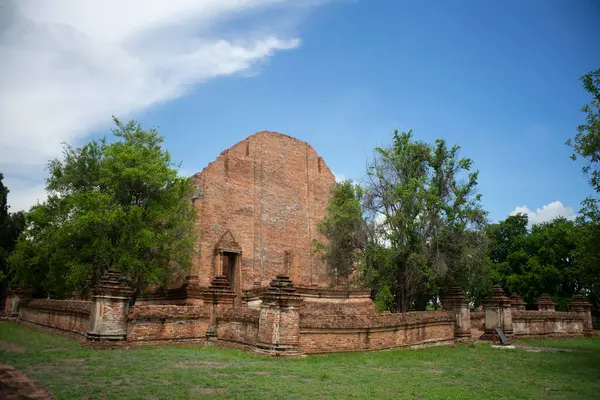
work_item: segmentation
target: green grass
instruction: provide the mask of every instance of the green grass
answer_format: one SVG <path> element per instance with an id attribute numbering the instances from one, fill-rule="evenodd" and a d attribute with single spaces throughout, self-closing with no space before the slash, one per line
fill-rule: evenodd
<path id="1" fill-rule="evenodd" d="M 144 347 L 132 349 L 96 350 L 80 348 L 77 341 L 29 330 L 17 324 L 0 322 L 0 363 L 9 363 L 42 383 L 58 399 L 91 398 L 124 399 L 233 398 L 256 399 L 272 398 L 287 399 L 325 398 L 420 399 L 597 399 L 600 395 L 600 338 L 557 341 L 528 341 L 527 345 L 570 348 L 571 352 L 530 352 L 522 350 L 499 350 L 483 344 L 419 349 L 405 349 L 360 353 L 342 353 L 293 359 L 278 359 L 258 357 L 246 352 L 220 349 L 212 346 L 184 346 Z"/>

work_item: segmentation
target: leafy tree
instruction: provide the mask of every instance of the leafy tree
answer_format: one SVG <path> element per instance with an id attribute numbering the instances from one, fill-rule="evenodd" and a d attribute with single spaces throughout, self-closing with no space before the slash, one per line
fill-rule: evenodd
<path id="1" fill-rule="evenodd" d="M 9 190 L 3 183 L 4 176 L 0 172 L 0 298 L 2 302 L 5 296 L 11 274 L 8 265 L 8 257 L 15 247 L 19 236 L 24 226 L 24 212 L 10 213 L 7 201 Z"/>
<path id="2" fill-rule="evenodd" d="M 589 268 L 590 262 L 588 258 L 590 253 L 588 237 L 591 233 L 590 225 L 581 220 L 573 221 L 562 218 L 557 218 L 550 222 L 533 225 L 530 232 L 527 228 L 527 215 L 521 214 L 509 217 L 504 221 L 488 226 L 487 231 L 489 238 L 490 259 L 493 265 L 495 277 L 509 292 L 517 291 L 529 305 L 533 305 L 543 293 L 548 293 L 557 304 L 557 308 L 565 310 L 573 295 L 582 291 L 589 294 L 597 293 L 598 279 L 593 268 Z"/>
<path id="3" fill-rule="evenodd" d="M 600 195 L 600 68 L 586 74 L 580 78 L 586 91 L 591 95 L 592 99 L 590 103 L 583 106 L 582 110 L 586 115 L 586 122 L 577 127 L 577 133 L 574 138 L 567 141 L 567 145 L 571 146 L 574 151 L 571 157 L 574 161 L 579 156 L 588 162 L 582 169 L 584 174 L 588 176 L 590 185 L 596 193 Z M 595 312 L 600 314 L 600 244 L 600 202 L 598 198 L 588 197 L 583 202 L 579 221 L 585 232 L 581 239 L 579 247 L 579 256 L 586 268 L 586 275 L 590 280 L 588 298 L 594 305 Z"/>
<path id="4" fill-rule="evenodd" d="M 469 278 L 474 267 L 485 269 L 486 246 L 487 240 L 481 228 L 485 225 L 485 213 L 481 207 L 479 194 L 475 194 L 478 172 L 471 172 L 472 160 L 458 157 L 459 145 L 448 148 L 444 140 L 436 140 L 435 145 L 412 140 L 412 132 L 402 133 L 395 131 L 392 146 L 388 148 L 376 148 L 376 159 L 369 165 L 365 207 L 371 214 L 371 221 L 380 221 L 387 251 L 378 250 L 374 258 L 386 261 L 366 266 L 377 269 L 367 273 L 381 290 L 390 293 L 393 298 L 393 310 L 403 312 L 408 311 L 416 295 L 426 293 L 438 293 L 448 286 L 457 283 L 468 289 L 470 285 Z M 383 304 L 390 304 L 389 296 L 384 296 Z"/>
<path id="5" fill-rule="evenodd" d="M 587 160 L 587 164 L 583 168 L 583 172 L 589 176 L 589 183 L 596 192 L 600 194 L 600 68 L 588 73 L 580 78 L 586 91 L 592 95 L 592 102 L 583 106 L 582 111 L 587 114 L 585 123 L 578 126 L 577 133 L 574 138 L 567 141 L 567 145 L 571 146 L 575 152 L 571 157 L 575 160 L 578 156 Z"/>
<path id="6" fill-rule="evenodd" d="M 120 269 L 135 292 L 133 297 L 150 286 L 160 285 L 165 286 L 172 280 L 184 274 L 190 263 L 194 213 L 189 197 L 191 190 L 191 179 L 179 177 L 168 152 L 162 148 L 163 139 L 155 129 L 145 131 L 134 121 L 124 124 L 115 118 L 114 141 L 110 142 L 105 138 L 92 141 L 80 149 L 65 145 L 63 158 L 50 161 L 47 181 L 48 201 L 33 207 L 27 216 L 27 228 L 10 260 L 16 271 L 16 280 L 34 286 L 40 295 L 67 296 L 74 290 L 85 291 L 97 284 L 104 272 L 110 268 Z"/>
<path id="7" fill-rule="evenodd" d="M 354 184 L 350 181 L 344 181 L 335 185 L 332 191 L 332 196 L 327 208 L 325 218 L 318 224 L 318 231 L 327 239 L 327 244 L 315 241 L 314 245 L 321 253 L 326 263 L 328 272 L 335 284 L 353 284 L 349 280 L 354 271 L 360 268 L 360 263 L 364 261 L 364 251 L 367 239 L 365 222 L 363 218 L 363 212 L 360 200 L 362 193 L 360 186 Z"/>

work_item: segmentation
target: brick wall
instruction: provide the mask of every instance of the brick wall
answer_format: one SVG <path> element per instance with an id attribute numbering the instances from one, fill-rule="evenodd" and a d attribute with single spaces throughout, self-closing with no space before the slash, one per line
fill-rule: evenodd
<path id="1" fill-rule="evenodd" d="M 485 312 L 483 311 L 475 311 L 477 312 L 472 312 L 470 313 L 471 323 L 471 327 L 479 330 L 482 331 L 485 329 Z"/>
<path id="2" fill-rule="evenodd" d="M 574 337 L 583 336 L 583 318 L 580 314 L 569 312 L 553 312 L 531 311 L 512 311 L 512 318 L 513 334 L 516 336 L 528 337 L 553 336 L 561 337 L 562 336 L 572 336 Z"/>
<path id="3" fill-rule="evenodd" d="M 325 286 L 329 282 L 321 259 L 312 255 L 311 240 L 317 237 L 316 225 L 324 216 L 331 188 L 335 181 L 333 174 L 316 152 L 308 143 L 275 132 L 260 132 L 245 139 L 224 152 L 201 172 L 193 176 L 196 189 L 197 230 L 199 239 L 196 246 L 199 251 L 196 256 L 192 273 L 198 275 L 200 285 L 208 286 L 212 277 L 222 272 L 214 248 L 228 229 L 233 238 L 242 249 L 236 272 L 236 291 L 252 289 L 255 285 L 266 286 L 273 277 L 282 273 L 291 277 L 296 284 L 316 285 Z"/>
<path id="4" fill-rule="evenodd" d="M 364 290 L 343 291 L 325 290 L 312 288 L 298 287 L 297 292 L 303 299 L 301 314 L 306 315 L 366 315 L 375 313 L 375 305 L 370 297 L 370 291 Z"/>
<path id="5" fill-rule="evenodd" d="M 440 312 L 416 312 L 401 314 L 381 314 L 342 316 L 304 316 L 300 323 L 300 347 L 307 353 L 316 353 L 373 350 L 422 345 L 450 344 L 454 342 L 455 319 L 452 313 Z"/>
<path id="6" fill-rule="evenodd" d="M 230 310 L 222 314 L 217 316 L 217 337 L 221 340 L 239 343 L 249 345 L 255 345 L 257 342 L 260 310 L 238 309 Z"/>
<path id="7" fill-rule="evenodd" d="M 20 320 L 36 325 L 54 329 L 82 336 L 87 334 L 90 319 L 91 301 L 71 300 L 59 300 L 37 299 L 28 301 L 20 307 Z"/>
<path id="8" fill-rule="evenodd" d="M 199 339 L 204 339 L 209 325 L 209 316 L 203 307 L 171 305 L 136 305 L 131 309 L 127 315 L 127 342 L 148 341 L 169 341 Z"/>

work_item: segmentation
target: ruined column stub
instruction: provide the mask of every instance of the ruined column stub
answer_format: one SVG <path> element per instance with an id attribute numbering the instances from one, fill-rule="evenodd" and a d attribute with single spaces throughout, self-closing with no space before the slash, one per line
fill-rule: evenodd
<path id="1" fill-rule="evenodd" d="M 538 311 L 551 312 L 555 312 L 555 304 L 552 300 L 547 294 L 543 294 L 538 301 L 537 304 Z"/>
<path id="2" fill-rule="evenodd" d="M 497 327 L 503 330 L 506 335 L 512 335 L 513 331 L 512 326 L 512 322 L 511 301 L 504 294 L 502 287 L 497 284 L 493 286 L 491 296 L 484 301 L 485 315 L 485 333 L 481 336 L 480 340 L 491 340 L 495 329 Z"/>
<path id="3" fill-rule="evenodd" d="M 133 291 L 126 283 L 123 275 L 119 270 L 109 269 L 102 277 L 99 285 L 94 289 L 92 297 L 92 308 L 90 318 L 90 326 L 87 334 L 87 338 L 93 340 L 125 340 L 126 336 L 126 317 Z"/>
<path id="4" fill-rule="evenodd" d="M 525 309 L 526 304 L 518 293 L 514 292 L 513 292 L 510 297 L 511 304 L 511 308 L 516 311 L 524 311 Z"/>
<path id="5" fill-rule="evenodd" d="M 259 325 L 257 352 L 263 354 L 283 356 L 303 354 L 299 346 L 299 309 L 303 301 L 297 292 L 288 276 L 278 275 L 275 279 L 271 281 L 270 285 L 263 293 L 261 297 L 262 302 L 261 307 Z"/>
<path id="6" fill-rule="evenodd" d="M 464 294 L 463 290 L 459 286 L 454 285 L 441 297 L 442 309 L 445 311 L 453 312 L 455 316 L 456 320 L 455 341 L 466 341 L 471 339 L 471 326 L 469 304 L 469 299 Z"/>
<path id="7" fill-rule="evenodd" d="M 582 315 L 584 319 L 584 336 L 597 336 L 596 332 L 593 328 L 591 312 L 592 307 L 591 303 L 588 302 L 584 296 L 580 294 L 574 295 L 572 300 L 569 304 L 569 311 L 577 313 Z"/>

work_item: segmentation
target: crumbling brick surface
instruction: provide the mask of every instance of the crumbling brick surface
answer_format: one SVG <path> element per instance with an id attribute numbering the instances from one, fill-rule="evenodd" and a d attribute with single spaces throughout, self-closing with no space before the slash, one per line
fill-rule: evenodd
<path id="1" fill-rule="evenodd" d="M 514 335 L 525 337 L 537 337 L 544 336 L 549 337 L 572 336 L 583 336 L 583 331 L 584 319 L 582 315 L 574 312 L 533 311 L 516 311 L 512 313 L 513 331 Z"/>
<path id="2" fill-rule="evenodd" d="M 31 324 L 50 328 L 62 331 L 70 332 L 83 336 L 87 333 L 90 319 L 91 301 L 71 300 L 59 300 L 37 299 L 31 300 L 21 306 L 20 319 Z"/>
<path id="3" fill-rule="evenodd" d="M 143 305 L 141 306 L 133 306 L 127 315 L 127 342 L 144 341 L 165 341 L 195 339 L 204 338 L 209 324 L 209 316 L 204 307 L 169 305 Z"/>
<path id="4" fill-rule="evenodd" d="M 299 344 L 305 353 L 320 353 L 346 351 L 375 350 L 419 345 L 450 344 L 454 341 L 455 320 L 453 315 L 443 312 L 414 312 L 416 313 L 342 316 L 305 317 L 301 319 Z"/>
<path id="5" fill-rule="evenodd" d="M 224 152 L 201 172 L 192 177 L 196 188 L 195 205 L 197 214 L 196 231 L 199 238 L 192 274 L 198 275 L 200 286 L 208 286 L 212 277 L 223 273 L 215 248 L 228 229 L 236 245 L 236 251 L 242 251 L 237 265 L 235 291 L 251 289 L 256 286 L 266 286 L 273 277 L 279 274 L 286 274 L 297 284 L 327 286 L 328 280 L 323 262 L 312 252 L 311 241 L 318 237 L 317 224 L 324 216 L 331 188 L 335 181 L 333 174 L 316 152 L 308 143 L 274 132 L 260 132 L 245 139 Z"/>

